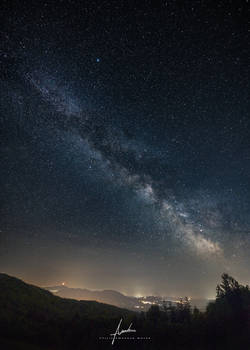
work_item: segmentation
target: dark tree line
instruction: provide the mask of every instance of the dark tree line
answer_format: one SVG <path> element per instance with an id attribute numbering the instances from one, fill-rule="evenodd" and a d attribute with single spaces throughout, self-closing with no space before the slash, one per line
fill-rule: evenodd
<path id="1" fill-rule="evenodd" d="M 221 283 L 216 286 L 216 297 L 215 301 L 209 303 L 205 312 L 201 312 L 197 307 L 192 308 L 187 298 L 183 299 L 175 306 L 171 305 L 160 308 L 156 305 L 152 305 L 144 317 L 143 322 L 145 331 L 151 329 L 152 341 L 155 342 L 155 348 L 164 349 L 163 343 L 173 349 L 250 349 L 250 290 L 248 286 L 241 285 L 232 277 L 225 273 L 223 273 Z"/>
<path id="2" fill-rule="evenodd" d="M 100 340 L 99 337 L 109 336 L 116 328 L 121 317 L 123 318 L 123 330 L 132 322 L 137 336 L 150 337 L 150 340 L 131 341 L 118 340 L 112 349 L 145 349 L 149 350 L 166 349 L 176 350 L 241 349 L 250 349 L 250 291 L 248 286 L 241 285 L 233 278 L 223 273 L 221 282 L 216 289 L 216 300 L 209 303 L 205 312 L 201 312 L 196 308 L 192 308 L 187 297 L 175 305 L 165 303 L 162 308 L 154 304 L 147 312 L 136 313 L 124 310 L 107 305 L 93 302 L 78 302 L 73 300 L 58 298 L 47 292 L 35 287 L 25 285 L 20 287 L 14 283 L 11 287 L 11 291 L 7 288 L 8 294 L 3 292 L 4 288 L 0 288 L 0 345 L 7 349 L 28 349 L 32 350 L 51 349 L 111 349 L 111 340 Z"/>

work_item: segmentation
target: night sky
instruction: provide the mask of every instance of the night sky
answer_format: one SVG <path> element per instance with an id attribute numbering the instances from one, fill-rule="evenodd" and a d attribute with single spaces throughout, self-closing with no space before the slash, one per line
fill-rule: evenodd
<path id="1" fill-rule="evenodd" d="M 74 1 L 8 1 L 1 0 L 0 81 L 1 174 L 0 179 L 1 206 L 0 227 L 0 265 L 2 271 L 39 285 L 46 285 L 64 282 L 68 285 L 93 289 L 114 289 L 132 295 L 156 294 L 201 297 L 213 297 L 221 273 L 227 272 L 244 283 L 250 283 L 250 187 L 249 42 L 249 1 L 210 1 L 206 0 L 174 1 Z"/>

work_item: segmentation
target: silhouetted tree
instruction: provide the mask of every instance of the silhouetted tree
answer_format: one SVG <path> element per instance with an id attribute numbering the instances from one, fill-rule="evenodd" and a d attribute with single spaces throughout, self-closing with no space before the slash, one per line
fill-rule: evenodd
<path id="1" fill-rule="evenodd" d="M 98 338 L 109 334 L 116 328 L 120 319 L 124 317 L 124 325 L 132 323 L 138 335 L 151 337 L 150 342 L 140 342 L 139 348 L 144 350 L 167 349 L 183 350 L 218 349 L 222 350 L 241 349 L 250 349 L 250 291 L 248 286 L 241 285 L 232 277 L 227 274 L 223 274 L 220 284 L 216 288 L 217 296 L 215 301 L 210 303 L 205 312 L 200 312 L 196 307 L 192 310 L 188 298 L 181 299 L 176 305 L 163 303 L 162 309 L 157 305 L 152 305 L 148 311 L 139 313 L 122 310 L 108 305 L 85 301 L 76 301 L 57 297 L 46 291 L 36 287 L 27 285 L 20 281 L 8 277 L 0 274 L 0 345 L 5 344 L 5 349 L 12 349 L 12 341 L 24 346 L 17 349 L 34 349 L 40 349 L 37 344 L 41 345 L 43 349 L 76 349 L 89 348 L 94 350 L 99 348 L 110 349 L 110 343 L 100 342 Z M 137 342 L 124 343 L 120 342 L 118 348 L 125 349 L 138 349 Z"/>
<path id="2" fill-rule="evenodd" d="M 157 321 L 160 317 L 160 309 L 158 305 L 151 305 L 151 306 L 147 312 L 147 318 L 151 321 Z"/>
<path id="3" fill-rule="evenodd" d="M 222 281 L 218 286 L 217 284 L 216 291 L 217 295 L 216 296 L 217 298 L 221 298 L 227 296 L 232 293 L 235 293 L 239 291 L 240 287 L 239 283 L 232 277 L 225 273 L 223 273 L 222 276 Z"/>

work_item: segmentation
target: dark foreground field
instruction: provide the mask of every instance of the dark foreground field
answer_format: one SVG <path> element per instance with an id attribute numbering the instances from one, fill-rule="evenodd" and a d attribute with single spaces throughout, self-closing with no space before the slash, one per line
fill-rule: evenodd
<path id="1" fill-rule="evenodd" d="M 60 298 L 43 289 L 25 283 L 20 280 L 5 274 L 0 274 L 0 341 L 1 349 L 49 350 L 66 349 L 143 349 L 174 349 L 178 350 L 195 349 L 199 350 L 214 349 L 245 349 L 250 348 L 250 292 L 248 286 L 242 286 L 230 276 L 223 274 L 221 283 L 217 287 L 217 297 L 215 302 L 209 304 L 206 311 L 202 313 L 197 309 L 192 309 L 186 299 L 176 307 L 170 306 L 160 310 L 158 306 L 154 306 L 146 313 L 137 313 L 105 304 L 98 303 L 94 301 L 80 301 Z M 123 333 L 122 337 L 134 337 L 135 339 L 128 340 L 124 339 L 116 339 L 113 347 L 111 344 L 110 333 L 114 333 L 121 318 L 123 319 L 121 329 L 127 330 L 132 321 L 132 327 L 137 333 Z M 146 339 L 136 339 L 138 336 Z"/>

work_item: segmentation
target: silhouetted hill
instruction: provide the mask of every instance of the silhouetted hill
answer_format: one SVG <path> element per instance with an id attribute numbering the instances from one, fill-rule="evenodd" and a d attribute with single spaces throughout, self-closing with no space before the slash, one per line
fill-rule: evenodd
<path id="1" fill-rule="evenodd" d="M 103 303 L 114 305 L 121 308 L 125 308 L 134 311 L 147 311 L 153 303 L 162 306 L 166 303 L 174 305 L 179 301 L 179 297 L 171 297 L 167 296 L 163 297 L 155 296 L 149 296 L 139 297 L 127 296 L 117 291 L 113 290 L 93 290 L 77 288 L 71 288 L 64 285 L 56 285 L 58 286 L 44 287 L 46 290 L 50 291 L 55 295 L 65 298 L 72 298 L 78 300 L 92 300 Z M 191 299 L 190 303 L 192 307 L 196 306 L 198 308 L 202 311 L 205 311 L 206 307 L 210 300 L 204 299 Z"/>
<path id="2" fill-rule="evenodd" d="M 121 318 L 123 323 L 120 330 L 127 330 L 130 324 L 136 331 L 133 341 L 126 333 L 123 339 L 118 338 L 114 348 L 124 349 L 159 350 L 167 349 L 176 350 L 223 350 L 250 349 L 250 343 L 249 329 L 250 323 L 250 291 L 249 286 L 240 285 L 233 277 L 223 274 L 221 283 L 216 286 L 216 299 L 208 305 L 205 312 L 201 312 L 197 309 L 192 309 L 188 297 L 176 304 L 166 304 L 161 307 L 156 304 L 152 304 L 147 312 L 138 313 L 93 301 L 80 301 L 58 297 L 43 289 L 26 283 L 18 279 L 4 274 L 0 274 L 0 349 L 27 350 L 57 350 L 108 349 L 112 348 L 110 334 L 116 330 Z M 150 296 L 148 300 L 156 297 Z"/>
<path id="3" fill-rule="evenodd" d="M 18 311 L 23 312 L 27 311 L 25 308 L 32 310 L 33 307 L 39 308 L 41 313 L 44 309 L 47 313 L 52 312 L 62 316 L 62 314 L 69 315 L 77 311 L 78 312 L 85 316 L 93 318 L 98 317 L 104 317 L 108 314 L 109 318 L 111 315 L 116 317 L 122 314 L 132 314 L 132 312 L 127 310 L 121 309 L 111 305 L 108 305 L 94 301 L 79 301 L 71 299 L 66 299 L 56 296 L 52 293 L 42 288 L 28 284 L 17 278 L 4 274 L 0 274 L 0 309 L 4 308 L 14 312 Z M 63 308 L 63 311 L 60 309 Z"/>
<path id="4" fill-rule="evenodd" d="M 67 298 L 71 298 L 79 300 L 94 300 L 98 302 L 114 305 L 118 307 L 125 308 L 133 310 L 138 303 L 138 299 L 135 297 L 126 296 L 119 292 L 112 290 L 103 290 L 99 291 L 77 288 L 71 288 L 61 285 L 60 286 L 46 287 L 46 289 L 61 297 Z"/>
<path id="5" fill-rule="evenodd" d="M 105 323 L 112 324 L 114 330 L 120 318 L 126 319 L 133 317 L 134 313 L 130 311 L 94 301 L 79 301 L 71 299 L 65 299 L 54 295 L 50 292 L 41 288 L 26 283 L 19 279 L 4 274 L 0 274 L 0 340 L 3 344 L 3 339 L 11 339 L 25 342 L 27 340 L 37 342 L 37 338 L 42 345 L 44 340 L 46 344 L 63 344 L 65 339 L 61 335 L 63 333 L 67 341 L 78 328 L 79 323 L 81 323 L 81 331 L 87 334 L 92 328 L 92 336 L 95 331 L 95 324 L 100 333 L 100 337 L 110 333 L 110 329 L 105 329 Z M 96 339 L 98 338 L 98 334 L 96 334 Z"/>

